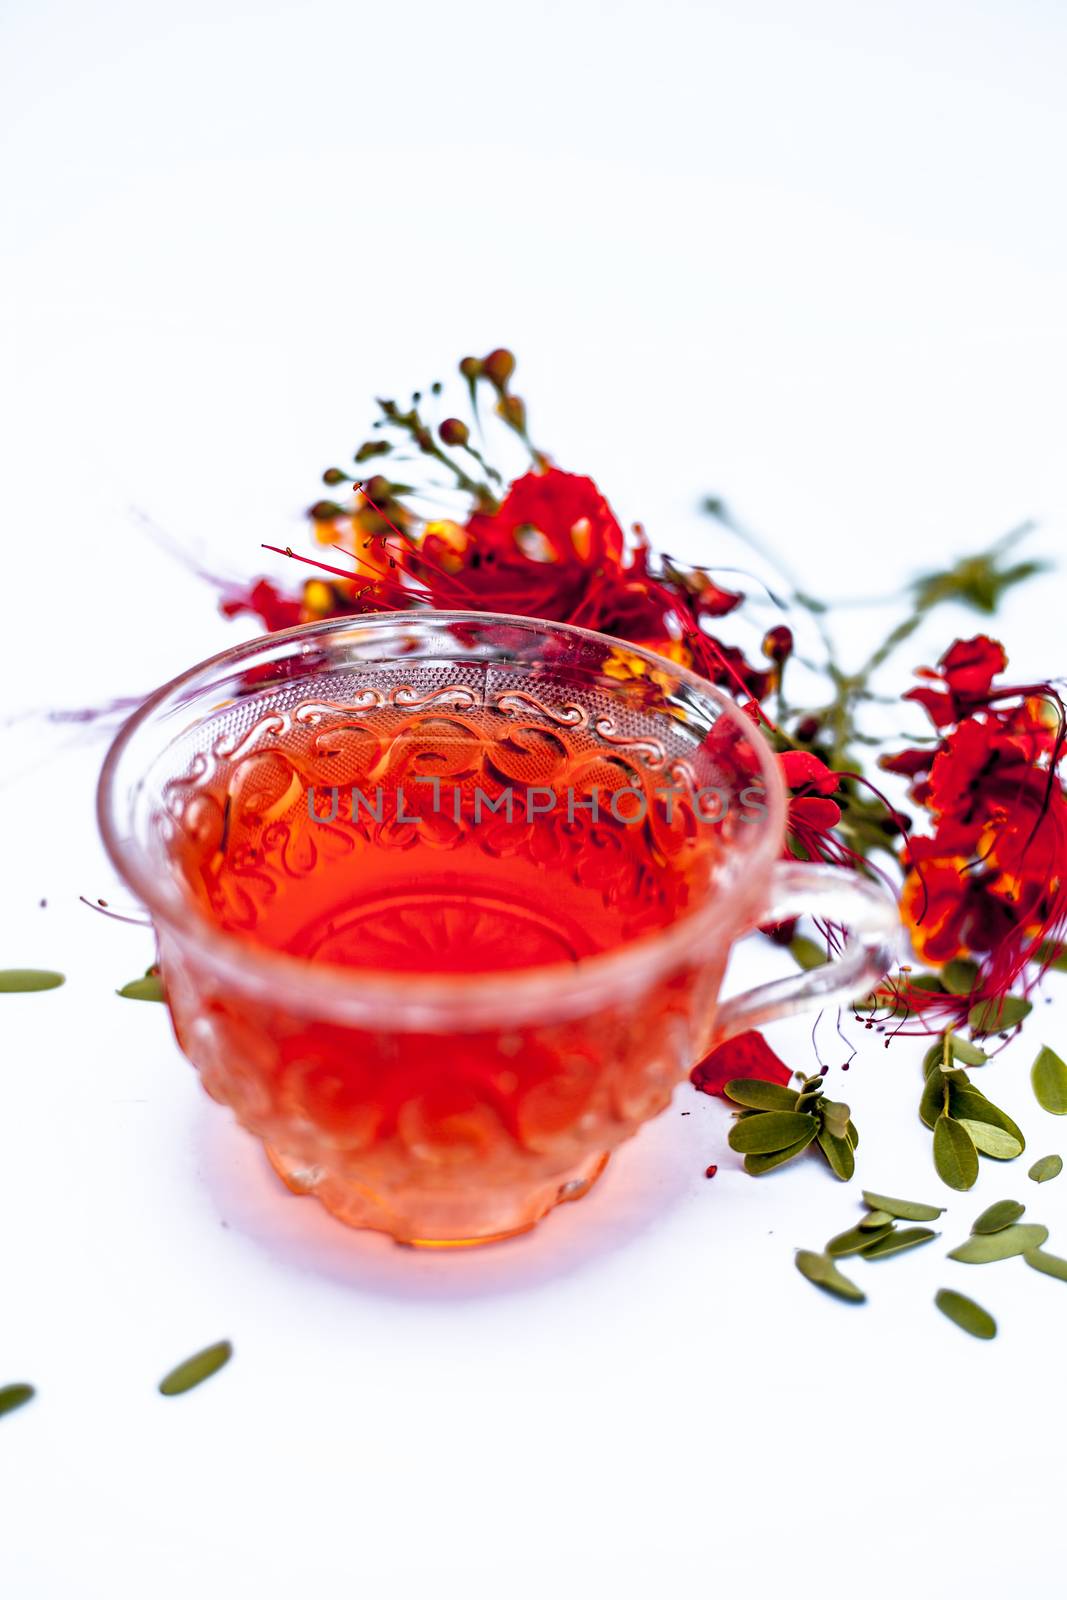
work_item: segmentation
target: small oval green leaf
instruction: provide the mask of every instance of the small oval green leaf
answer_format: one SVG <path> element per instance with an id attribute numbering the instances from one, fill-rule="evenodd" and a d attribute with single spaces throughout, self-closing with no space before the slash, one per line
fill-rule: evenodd
<path id="1" fill-rule="evenodd" d="M 920 1118 L 927 1127 L 933 1129 L 945 1106 L 948 1089 L 942 1073 L 938 1070 L 933 1070 L 926 1078 L 920 1102 L 919 1110 Z"/>
<path id="2" fill-rule="evenodd" d="M 858 1253 L 876 1241 L 892 1232 L 894 1227 L 892 1219 L 888 1219 L 878 1229 L 866 1228 L 861 1224 L 834 1237 L 825 1245 L 825 1253 L 834 1258 Z"/>
<path id="3" fill-rule="evenodd" d="M 935 1167 L 943 1182 L 953 1189 L 961 1191 L 971 1188 L 978 1177 L 978 1156 L 973 1140 L 966 1129 L 943 1113 L 938 1119 L 934 1129 L 933 1152 Z"/>
<path id="4" fill-rule="evenodd" d="M 950 1115 L 957 1120 L 973 1120 L 1003 1129 L 1025 1148 L 1025 1139 L 1021 1130 L 1008 1115 L 971 1085 L 965 1088 L 954 1086 L 950 1089 Z"/>
<path id="5" fill-rule="evenodd" d="M 164 1001 L 164 995 L 161 978 L 155 974 L 148 974 L 141 978 L 131 981 L 116 992 L 120 997 L 144 1001 Z"/>
<path id="6" fill-rule="evenodd" d="M 842 1274 L 829 1256 L 807 1250 L 797 1250 L 795 1260 L 796 1267 L 809 1281 L 839 1298 L 855 1303 L 863 1303 L 866 1298 L 864 1292 L 854 1283 Z"/>
<path id="7" fill-rule="evenodd" d="M 938 972 L 942 986 L 948 993 L 957 996 L 965 996 L 971 994 L 978 972 L 978 965 L 974 961 L 963 959 L 953 959 L 946 963 Z"/>
<path id="8" fill-rule="evenodd" d="M 1057 1177 L 1063 1171 L 1063 1159 L 1057 1154 L 1051 1154 L 1036 1161 L 1029 1170 L 1028 1176 L 1034 1181 L 1040 1183 L 1049 1181 Z"/>
<path id="9" fill-rule="evenodd" d="M 903 1229 L 895 1229 L 876 1239 L 862 1251 L 864 1259 L 874 1259 L 902 1252 L 927 1242 L 939 1236 L 935 1231 L 927 1227 L 917 1226 Z"/>
<path id="10" fill-rule="evenodd" d="M 958 1125 L 966 1129 L 978 1151 L 993 1158 L 1001 1160 L 1012 1160 L 1022 1153 L 1023 1145 L 1013 1136 L 1000 1128 L 984 1122 L 961 1118 Z"/>
<path id="11" fill-rule="evenodd" d="M 935 1296 L 935 1305 L 950 1320 L 973 1337 L 988 1340 L 996 1336 L 996 1323 L 990 1314 L 968 1297 L 950 1289 L 940 1289 Z"/>
<path id="12" fill-rule="evenodd" d="M 1024 1252 L 1023 1257 L 1027 1265 L 1045 1274 L 1067 1282 L 1067 1261 L 1038 1247 Z"/>
<path id="13" fill-rule="evenodd" d="M 65 975 L 58 972 L 42 969 L 19 969 L 0 969 L 0 993 L 15 993 L 38 992 L 57 988 L 65 983 Z"/>
<path id="14" fill-rule="evenodd" d="M 751 1175 L 762 1175 L 790 1161 L 804 1152 L 814 1140 L 816 1132 L 814 1127 L 801 1139 L 780 1151 L 758 1154 L 746 1154 L 743 1164 L 745 1171 Z"/>
<path id="15" fill-rule="evenodd" d="M 937 1207 L 924 1203 L 898 1199 L 870 1191 L 863 1191 L 863 1199 L 872 1211 L 883 1211 L 896 1218 L 909 1221 L 934 1221 L 943 1214 L 945 1208 Z"/>
<path id="16" fill-rule="evenodd" d="M 980 1002 L 970 1009 L 968 1024 L 973 1034 L 982 1035 L 1007 1032 L 1016 1027 L 1028 1016 L 1032 1009 L 1032 1003 L 1021 996 L 1007 995 L 1000 999 Z"/>
<path id="17" fill-rule="evenodd" d="M 724 1087 L 724 1094 L 731 1100 L 747 1108 L 759 1110 L 794 1110 L 797 1099 L 797 1091 L 776 1083 L 759 1079 L 743 1078 L 728 1081 Z"/>
<path id="18" fill-rule="evenodd" d="M 972 1234 L 990 1234 L 995 1233 L 1017 1222 L 1025 1212 L 1025 1205 L 1012 1200 L 1002 1200 L 986 1208 L 976 1219 L 972 1226 Z"/>
<path id="19" fill-rule="evenodd" d="M 158 1389 L 161 1394 L 170 1397 L 182 1394 L 210 1378 L 231 1359 L 234 1350 L 230 1341 L 224 1340 L 209 1346 L 180 1363 L 159 1382 Z"/>
<path id="20" fill-rule="evenodd" d="M 858 1225 L 859 1229 L 868 1233 L 881 1227 L 892 1220 L 892 1214 L 882 1209 L 875 1209 L 868 1212 L 860 1221 Z"/>
<path id="21" fill-rule="evenodd" d="M 987 1264 L 1024 1254 L 1029 1250 L 1039 1249 L 1048 1239 L 1048 1228 L 1037 1224 L 1014 1224 L 990 1234 L 974 1234 L 962 1244 L 947 1254 L 949 1259 L 968 1264 Z"/>
<path id="22" fill-rule="evenodd" d="M 736 1152 L 761 1154 L 780 1151 L 809 1134 L 819 1131 L 816 1119 L 809 1114 L 780 1111 L 769 1111 L 734 1123 L 728 1137 L 728 1143 Z"/>
<path id="23" fill-rule="evenodd" d="M 34 1398 L 36 1392 L 34 1386 L 24 1383 L 12 1383 L 0 1388 L 0 1416 L 5 1415 L 21 1407 Z"/>
<path id="24" fill-rule="evenodd" d="M 799 967 L 806 971 L 827 964 L 828 956 L 826 949 L 805 936 L 795 936 L 787 947 Z"/>
<path id="25" fill-rule="evenodd" d="M 952 1053 L 955 1058 L 970 1066 L 981 1066 L 988 1062 L 988 1054 L 978 1046 L 971 1042 L 953 1034 L 951 1042 Z"/>
<path id="26" fill-rule="evenodd" d="M 836 1177 L 842 1181 L 851 1180 L 855 1170 L 855 1160 L 853 1147 L 847 1137 L 839 1137 L 826 1127 L 822 1127 L 818 1134 L 818 1142 L 825 1157 Z"/>
<path id="27" fill-rule="evenodd" d="M 1052 1050 L 1046 1046 L 1040 1051 L 1033 1064 L 1031 1071 L 1031 1080 L 1035 1096 L 1043 1109 L 1055 1115 L 1067 1115 L 1067 1064 Z"/>

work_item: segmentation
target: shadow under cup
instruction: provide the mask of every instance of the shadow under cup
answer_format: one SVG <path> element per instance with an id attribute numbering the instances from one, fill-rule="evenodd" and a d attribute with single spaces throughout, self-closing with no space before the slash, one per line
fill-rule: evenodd
<path id="1" fill-rule="evenodd" d="M 188 672 L 148 701 L 116 739 L 100 783 L 101 828 L 116 867 L 152 913 L 174 1031 L 209 1092 L 264 1142 L 278 1173 L 350 1225 L 378 1228 L 407 1243 L 441 1245 L 492 1240 L 529 1227 L 557 1202 L 584 1194 L 614 1148 L 657 1112 L 714 1040 L 718 989 L 732 940 L 763 914 L 784 831 L 784 794 L 771 749 L 728 697 L 662 658 L 581 630 L 519 618 L 423 613 L 320 623 L 239 646 Z"/>

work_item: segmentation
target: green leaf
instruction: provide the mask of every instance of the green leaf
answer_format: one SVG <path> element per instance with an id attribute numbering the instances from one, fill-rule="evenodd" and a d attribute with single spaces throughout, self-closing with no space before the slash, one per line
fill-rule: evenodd
<path id="1" fill-rule="evenodd" d="M 971 1234 L 990 1234 L 995 1233 L 1017 1222 L 1024 1213 L 1025 1205 L 1011 1200 L 1002 1200 L 988 1207 L 978 1216 L 972 1226 Z"/>
<path id="2" fill-rule="evenodd" d="M 966 1190 L 972 1187 L 978 1177 L 978 1158 L 974 1143 L 966 1129 L 943 1113 L 938 1119 L 934 1129 L 933 1152 L 935 1167 L 943 1182 L 953 1189 Z"/>
<path id="3" fill-rule="evenodd" d="M 817 1105 L 822 1115 L 823 1126 L 839 1139 L 847 1139 L 850 1120 L 850 1107 L 844 1103 L 821 1099 Z"/>
<path id="4" fill-rule="evenodd" d="M 941 1036 L 930 1047 L 925 1054 L 923 1060 L 923 1068 L 924 1078 L 928 1078 L 934 1070 L 941 1067 L 943 1056 L 943 1048 Z"/>
<path id="5" fill-rule="evenodd" d="M 1033 1064 L 1031 1071 L 1031 1080 L 1035 1096 L 1043 1109 L 1055 1115 L 1067 1115 L 1067 1064 L 1052 1050 L 1046 1046 L 1040 1051 Z"/>
<path id="6" fill-rule="evenodd" d="M 943 1074 L 939 1071 L 931 1071 L 926 1080 L 920 1102 L 919 1110 L 920 1118 L 927 1127 L 933 1129 L 945 1108 L 948 1086 L 945 1082 Z"/>
<path id="7" fill-rule="evenodd" d="M 818 1133 L 818 1142 L 831 1169 L 840 1180 L 847 1181 L 853 1176 L 855 1168 L 855 1159 L 852 1145 L 847 1138 L 838 1137 L 824 1126 Z"/>
<path id="8" fill-rule="evenodd" d="M 809 938 L 799 935 L 790 942 L 788 949 L 799 967 L 805 970 L 810 970 L 826 964 L 828 959 L 826 949 Z"/>
<path id="9" fill-rule="evenodd" d="M 179 1364 L 160 1381 L 158 1388 L 161 1394 L 170 1397 L 182 1394 L 203 1382 L 222 1368 L 232 1358 L 233 1348 L 229 1340 L 224 1340 L 207 1347 Z"/>
<path id="10" fill-rule="evenodd" d="M 864 1202 L 874 1211 L 880 1211 L 902 1220 L 913 1221 L 926 1221 L 935 1220 L 943 1214 L 945 1208 L 918 1202 L 897 1199 L 869 1191 L 863 1191 Z"/>
<path id="11" fill-rule="evenodd" d="M 813 1128 L 808 1134 L 783 1150 L 769 1153 L 746 1155 L 743 1163 L 745 1171 L 751 1175 L 762 1175 L 790 1161 L 804 1152 L 813 1141 L 817 1130 Z"/>
<path id="12" fill-rule="evenodd" d="M 874 1229 L 860 1225 L 845 1231 L 831 1239 L 825 1246 L 825 1253 L 833 1257 L 855 1254 L 893 1231 L 894 1225 L 892 1219 L 888 1219 L 885 1223 Z"/>
<path id="13" fill-rule="evenodd" d="M 1041 944 L 1038 950 L 1036 959 L 1050 970 L 1067 972 L 1067 945 L 1046 942 Z"/>
<path id="14" fill-rule="evenodd" d="M 945 964 L 938 973 L 943 987 L 949 994 L 956 996 L 965 996 L 971 994 L 979 968 L 974 961 L 962 959 L 954 959 Z"/>
<path id="15" fill-rule="evenodd" d="M 810 1114 L 781 1111 L 767 1111 L 748 1119 L 738 1120 L 730 1130 L 728 1141 L 731 1148 L 742 1153 L 768 1153 L 780 1151 L 799 1140 L 809 1133 L 818 1133 L 817 1120 Z"/>
<path id="16" fill-rule="evenodd" d="M 973 1086 L 962 1089 L 953 1086 L 950 1090 L 950 1114 L 958 1120 L 971 1120 L 985 1123 L 991 1126 L 1003 1129 L 1025 1149 L 1025 1139 L 1021 1131 L 1011 1118 Z"/>
<path id="17" fill-rule="evenodd" d="M 794 1110 L 798 1096 L 796 1091 L 783 1085 L 764 1080 L 743 1078 L 728 1081 L 723 1092 L 728 1098 L 745 1107 L 760 1110 Z"/>
<path id="18" fill-rule="evenodd" d="M 904 1229 L 894 1230 L 875 1240 L 862 1251 L 864 1259 L 875 1259 L 910 1249 L 927 1242 L 939 1236 L 935 1231 L 927 1227 L 917 1226 Z"/>
<path id="19" fill-rule="evenodd" d="M 33 1386 L 25 1383 L 13 1383 L 0 1388 L 0 1417 L 19 1408 L 34 1398 L 36 1392 Z"/>
<path id="20" fill-rule="evenodd" d="M 951 1049 L 953 1057 L 970 1066 L 980 1066 L 986 1064 L 989 1058 L 986 1052 L 973 1043 L 953 1033 L 951 1044 Z"/>
<path id="21" fill-rule="evenodd" d="M 870 1211 L 859 1221 L 858 1228 L 870 1234 L 874 1229 L 879 1229 L 887 1222 L 892 1221 L 892 1214 L 886 1210 L 876 1209 Z"/>
<path id="22" fill-rule="evenodd" d="M 1046 1252 L 1040 1248 L 1024 1251 L 1023 1258 L 1027 1265 L 1047 1275 L 1067 1282 L 1067 1261 L 1051 1253 Z"/>
<path id="23" fill-rule="evenodd" d="M 974 1234 L 962 1244 L 947 1254 L 949 1259 L 969 1264 L 986 1264 L 1024 1254 L 1027 1250 L 1039 1249 L 1048 1239 L 1048 1229 L 1041 1225 L 1016 1223 L 990 1234 Z"/>
<path id="24" fill-rule="evenodd" d="M 1029 1170 L 1028 1176 L 1035 1182 L 1041 1183 L 1055 1179 L 1063 1170 L 1063 1159 L 1057 1154 L 1051 1154 L 1036 1161 Z"/>
<path id="25" fill-rule="evenodd" d="M 996 1337 L 996 1323 L 990 1314 L 968 1297 L 950 1289 L 940 1289 L 935 1296 L 935 1305 L 949 1320 L 974 1337 L 987 1340 Z"/>
<path id="26" fill-rule="evenodd" d="M 1013 1159 L 1022 1153 L 1023 1145 L 1013 1136 L 1002 1129 L 983 1121 L 961 1118 L 958 1125 L 966 1129 L 979 1152 L 996 1159 L 1005 1160 Z"/>
<path id="27" fill-rule="evenodd" d="M 854 1151 L 858 1148 L 859 1140 L 858 1129 L 853 1121 L 849 1120 L 847 1127 L 847 1137 Z"/>
<path id="28" fill-rule="evenodd" d="M 65 982 L 65 976 L 58 972 L 41 969 L 19 969 L 0 969 L 0 993 L 38 992 L 59 987 Z"/>
<path id="29" fill-rule="evenodd" d="M 144 1001 L 164 1001 L 162 982 L 158 974 L 148 973 L 144 977 L 131 981 L 116 992 L 120 997 Z"/>
<path id="30" fill-rule="evenodd" d="M 968 1017 L 968 1024 L 973 1034 L 982 1035 L 1007 1032 L 1016 1027 L 1028 1016 L 1032 1009 L 1032 1003 L 1021 996 L 1008 995 L 996 1000 L 982 1001 L 972 1007 Z"/>
<path id="31" fill-rule="evenodd" d="M 861 1289 L 841 1273 L 829 1256 L 807 1250 L 797 1250 L 795 1258 L 796 1267 L 808 1280 L 828 1292 L 842 1299 L 857 1303 L 865 1302 L 866 1296 Z"/>

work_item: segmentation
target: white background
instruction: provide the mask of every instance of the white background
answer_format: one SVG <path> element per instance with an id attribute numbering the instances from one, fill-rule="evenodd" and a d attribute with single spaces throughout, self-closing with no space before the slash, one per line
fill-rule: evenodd
<path id="1" fill-rule="evenodd" d="M 8 0 L 0 81 L 5 348 L 0 402 L 4 711 L 13 714 L 137 694 L 247 630 L 216 618 L 209 589 L 146 532 L 144 517 L 213 571 L 262 571 L 259 542 L 298 543 L 319 470 L 363 438 L 374 395 L 425 385 L 466 352 L 513 344 L 537 437 L 669 547 L 724 564 L 746 559 L 693 510 L 714 489 L 778 544 L 808 586 L 837 597 L 881 593 L 1035 515 L 1034 551 L 1055 554 L 1065 528 L 1065 11 L 1053 0 L 947 3 L 496 4 L 79 6 Z M 869 1305 L 845 1308 L 803 1283 L 790 1261 L 858 1217 L 856 1198 L 812 1161 L 758 1183 L 725 1148 L 727 1110 L 686 1088 L 589 1196 L 519 1242 L 464 1257 L 419 1256 L 347 1231 L 277 1187 L 252 1143 L 201 1095 L 157 1008 L 118 1001 L 112 992 L 152 958 L 149 935 L 92 917 L 76 896 L 121 898 L 94 839 L 90 800 L 101 740 L 24 719 L 4 727 L 1 965 L 54 964 L 70 974 L 60 992 L 3 999 L 0 1072 L 1 1381 L 34 1381 L 37 1401 L 0 1422 L 3 1587 L 15 1600 L 344 1593 L 381 1597 L 814 1592 L 1002 1595 L 1056 1587 L 1062 1562 L 1064 1288 L 1015 1262 L 985 1272 L 944 1262 L 943 1245 L 860 1269 Z M 1055 994 L 985 1083 L 1031 1136 L 1027 1159 L 957 1198 L 939 1189 L 916 1111 L 919 1048 L 865 1038 L 848 1080 L 866 1185 L 949 1202 L 947 1245 L 990 1199 L 1017 1194 L 1067 1251 L 1067 1178 L 1039 1191 L 1024 1175 L 1029 1159 L 1067 1142 L 1031 1099 L 1026 1068 L 1039 1042 L 1063 1045 L 1063 997 Z M 1063 669 L 1064 580 L 1045 576 L 997 619 L 1020 678 Z M 224 1335 L 238 1354 L 211 1385 L 169 1404 L 153 1388 L 174 1360 Z M 968 1342 L 930 1304 L 942 1282 L 976 1294 L 1002 1322 L 995 1345 Z M 733 988 L 770 974 L 774 953 L 746 945 L 730 973 Z M 808 1021 L 771 1033 L 795 1066 L 813 1065 Z M 946 615 L 904 669 L 976 624 Z M 862 611 L 842 620 L 853 655 L 879 625 Z"/>

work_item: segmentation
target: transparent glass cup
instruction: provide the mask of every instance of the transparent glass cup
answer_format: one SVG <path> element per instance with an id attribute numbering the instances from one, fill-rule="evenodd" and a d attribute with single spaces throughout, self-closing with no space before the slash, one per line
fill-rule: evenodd
<path id="1" fill-rule="evenodd" d="M 894 957 L 899 923 L 893 899 L 865 879 L 830 866 L 783 861 L 787 799 L 777 759 L 755 724 L 727 695 L 660 656 L 578 628 L 519 617 L 421 611 L 311 624 L 239 645 L 190 670 L 149 698 L 122 729 L 106 759 L 98 792 L 101 831 L 115 867 L 152 916 L 174 1033 L 212 1096 L 230 1107 L 292 1189 L 313 1194 L 346 1224 L 381 1229 L 403 1243 L 440 1246 L 484 1242 L 527 1229 L 558 1202 L 584 1195 L 614 1149 L 667 1105 L 677 1084 L 716 1042 L 774 1018 L 859 996 L 886 973 Z M 719 1003 L 718 993 L 732 943 L 754 926 L 809 913 L 850 930 L 836 959 Z"/>

